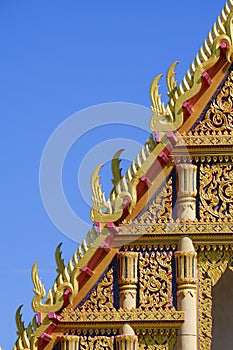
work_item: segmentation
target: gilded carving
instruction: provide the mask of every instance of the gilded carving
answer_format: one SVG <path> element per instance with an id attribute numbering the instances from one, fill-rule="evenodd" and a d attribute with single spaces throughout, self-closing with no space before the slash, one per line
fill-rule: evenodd
<path id="1" fill-rule="evenodd" d="M 214 165 L 206 164 L 200 164 L 200 216 L 201 220 L 205 221 L 228 220 L 232 219 L 233 206 L 232 202 L 233 188 L 233 168 L 232 164 L 212 164 Z"/>
<path id="2" fill-rule="evenodd" d="M 139 296 L 139 307 L 144 310 L 163 309 L 169 309 L 173 308 L 172 303 L 171 290 L 172 268 L 171 264 L 172 256 L 172 251 L 167 251 L 161 252 L 157 251 L 150 254 L 146 252 L 144 254 L 140 253 L 139 258 L 139 274 L 140 278 L 139 283 L 140 287 Z"/>
<path id="3" fill-rule="evenodd" d="M 94 311 L 109 312 L 113 310 L 113 268 L 110 268 L 109 270 L 103 278 L 102 280 L 92 292 L 89 297 L 84 303 L 82 306 L 77 309 L 80 313 Z"/>
<path id="4" fill-rule="evenodd" d="M 215 236 L 221 234 L 229 235 L 233 233 L 233 224 L 229 222 L 202 222 L 205 218 L 200 222 L 194 222 L 182 223 L 178 220 L 174 222 L 170 222 L 169 224 L 143 225 L 130 225 L 132 224 L 121 226 L 121 234 L 124 235 L 132 234 L 141 236 L 144 235 L 161 235 L 161 240 L 167 234 L 175 236 L 180 234 L 185 235 L 185 234 L 192 235 L 208 235 Z"/>
<path id="5" fill-rule="evenodd" d="M 169 221 L 172 216 L 172 179 L 170 176 L 170 178 L 162 188 L 158 195 L 154 197 L 152 201 L 143 213 L 137 219 L 133 220 L 134 225 L 135 224 L 152 224 L 156 222 L 160 223 Z"/>
<path id="6" fill-rule="evenodd" d="M 194 132 L 200 135 L 211 135 L 215 133 L 226 135 L 232 135 L 233 131 L 233 105 L 232 101 L 233 85 L 233 71 L 231 71 L 223 86 L 214 101 L 210 105 L 205 115 L 204 119 L 198 124 L 194 130 Z"/>
<path id="7" fill-rule="evenodd" d="M 114 339 L 111 337 L 100 336 L 98 337 L 92 337 L 94 338 L 88 337 L 88 343 L 85 342 L 86 348 L 83 348 L 83 350 L 85 349 L 90 350 L 113 350 L 114 347 L 113 343 Z M 80 347 L 80 350 L 82 350 L 82 347 Z"/>
<path id="8" fill-rule="evenodd" d="M 15 350 L 27 350 L 31 349 L 34 350 L 35 348 L 35 340 L 33 336 L 33 332 L 36 331 L 39 325 L 38 324 L 35 315 L 33 319 L 29 324 L 27 328 L 26 328 L 22 319 L 21 308 L 22 310 L 22 305 L 17 309 L 16 313 L 16 317 L 17 333 L 18 338 L 15 344 L 14 349 Z"/>
<path id="9" fill-rule="evenodd" d="M 161 96 L 159 93 L 159 87 L 158 83 L 162 75 L 161 74 L 156 77 L 152 83 L 150 92 L 152 104 L 151 108 L 153 113 L 150 125 L 152 131 L 166 132 L 172 130 L 178 130 L 180 126 L 182 126 L 184 118 L 183 107 L 185 107 L 185 102 L 187 102 L 201 90 L 203 74 L 216 64 L 220 57 L 221 53 L 220 47 L 223 43 L 227 47 L 226 56 L 226 60 L 232 63 L 232 14 L 229 7 L 227 5 L 221 14 L 218 18 L 218 22 L 214 24 L 212 29 L 204 43 L 197 54 L 194 61 L 187 72 L 180 85 L 177 87 L 174 77 L 174 69 L 177 62 L 173 63 L 169 69 L 167 75 L 168 94 L 169 99 L 166 109 L 164 105 L 161 101 Z M 188 104 L 187 108 L 190 114 L 193 112 L 191 108 Z M 226 8 L 229 11 L 225 12 Z M 207 80 L 209 78 L 207 73 Z M 232 6 L 231 1 L 230 4 Z"/>
<path id="10" fill-rule="evenodd" d="M 227 246 L 203 246 L 199 247 L 198 256 L 199 278 L 199 308 L 198 306 L 199 314 L 199 334 L 200 350 L 211 350 L 212 326 L 212 317 L 211 313 L 212 309 L 212 288 L 218 281 L 228 266 L 231 266 L 233 257 L 233 252 L 231 246 L 225 245 Z"/>
<path id="11" fill-rule="evenodd" d="M 232 134 L 228 135 L 223 135 L 219 132 L 214 132 L 210 135 L 205 135 L 200 136 L 196 131 L 191 131 L 186 134 L 185 133 L 177 137 L 178 140 L 177 147 L 179 146 L 183 147 L 192 146 L 228 146 L 233 144 L 233 136 Z M 173 154 L 178 151 L 180 151 L 175 148 Z M 185 151 L 186 153 L 186 148 Z"/>
<path id="12" fill-rule="evenodd" d="M 114 348 L 114 337 L 98 336 L 90 337 L 92 336 L 63 336 L 58 338 L 59 349 L 64 350 L 69 350 L 73 349 L 78 350 L 113 350 Z"/>
<path id="13" fill-rule="evenodd" d="M 138 336 L 138 340 L 139 346 L 138 350 L 173 350 L 174 347 L 176 342 L 176 330 L 174 329 L 159 329 L 155 330 L 141 330 L 137 332 Z"/>
<path id="14" fill-rule="evenodd" d="M 89 312 L 81 313 L 78 309 L 74 310 L 71 309 L 69 310 L 64 309 L 61 315 L 63 322 L 76 322 L 81 324 L 86 323 L 90 323 L 93 325 L 94 322 L 100 323 L 101 322 L 116 322 L 118 323 L 128 321 L 130 320 L 138 323 L 141 322 L 147 322 L 162 321 L 171 323 L 172 321 L 176 323 L 182 323 L 184 319 L 184 312 L 180 311 L 170 310 L 143 310 L 139 309 L 133 310 L 114 310 L 110 312 Z"/>

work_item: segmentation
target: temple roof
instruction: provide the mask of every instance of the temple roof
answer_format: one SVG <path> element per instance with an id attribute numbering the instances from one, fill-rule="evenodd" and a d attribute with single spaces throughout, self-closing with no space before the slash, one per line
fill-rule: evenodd
<path id="1" fill-rule="evenodd" d="M 137 220 L 145 207 L 149 206 L 154 196 L 160 189 L 165 179 L 168 178 L 175 165 L 172 154 L 183 152 L 184 147 L 195 146 L 201 147 L 198 140 L 204 135 L 204 129 L 198 130 L 199 125 L 204 125 L 208 130 L 205 111 L 223 82 L 232 75 L 230 70 L 233 59 L 233 0 L 228 0 L 224 7 L 180 84 L 175 81 L 175 69 L 177 62 L 173 63 L 167 73 L 167 83 L 169 100 L 166 106 L 162 103 L 158 85 L 161 75 L 157 76 L 153 81 L 150 89 L 152 117 L 150 122 L 151 132 L 140 152 L 124 175 L 120 168 L 120 157 L 121 151 L 117 151 L 112 161 L 113 188 L 107 201 L 101 187 L 99 174 L 101 165 L 96 168 L 91 179 L 93 206 L 91 212 L 91 218 L 94 224 L 81 244 L 74 253 L 66 266 L 63 260 L 59 245 L 55 253 L 57 265 L 57 276 L 50 291 L 46 293 L 38 272 L 37 263 L 33 264 L 32 277 L 35 295 L 32 302 L 32 306 L 37 315 L 26 328 L 23 323 L 20 309 L 18 309 L 16 317 L 18 336 L 14 349 L 37 349 L 37 342 L 39 338 L 39 348 L 45 348 L 49 342 L 49 338 L 59 319 L 61 312 L 79 304 L 99 279 L 109 265 L 120 248 L 120 244 L 112 245 L 120 230 L 129 230 L 133 220 Z M 232 137 L 232 130 L 226 135 L 218 131 L 210 133 L 208 137 L 220 137 L 224 145 L 229 142 L 224 137 Z M 162 222 L 154 230 L 162 230 Z M 197 224 L 190 224 L 186 231 L 191 233 L 190 227 Z M 178 234 L 171 229 L 171 234 Z M 225 227 L 226 235 L 229 228 Z M 150 231 L 145 231 L 146 235 Z"/>

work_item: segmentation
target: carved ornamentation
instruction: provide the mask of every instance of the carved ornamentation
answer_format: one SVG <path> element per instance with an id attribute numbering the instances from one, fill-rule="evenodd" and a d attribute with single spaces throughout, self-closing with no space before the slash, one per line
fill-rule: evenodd
<path id="1" fill-rule="evenodd" d="M 184 117 L 183 113 L 183 109 L 187 109 L 189 116 L 192 112 L 192 108 L 188 104 L 189 100 L 195 96 L 201 89 L 203 77 L 207 74 L 207 80 L 209 75 L 206 72 L 217 62 L 220 57 L 222 44 L 227 49 L 225 55 L 228 62 L 232 62 L 232 14 L 231 9 L 233 5 L 231 0 L 230 0 L 223 10 L 204 43 L 187 72 L 180 85 L 177 87 L 174 77 L 174 69 L 177 63 L 178 62 L 173 63 L 169 69 L 167 75 L 168 94 L 170 98 L 166 107 L 166 109 L 161 101 L 161 96 L 159 93 L 159 87 L 158 82 L 162 75 L 158 75 L 151 84 L 151 96 L 152 106 L 151 108 L 153 113 L 150 125 L 152 131 L 166 132 L 172 130 L 177 130 L 182 126 Z"/>
<path id="2" fill-rule="evenodd" d="M 102 280 L 92 292 L 89 297 L 83 304 L 83 305 L 78 308 L 79 312 L 83 313 L 92 311 L 93 312 L 99 311 L 104 312 L 109 312 L 113 310 L 114 309 L 113 304 L 113 267 L 112 269 L 111 267 Z"/>
<path id="3" fill-rule="evenodd" d="M 212 288 L 218 281 L 228 266 L 231 266 L 233 257 L 233 247 L 227 245 L 225 246 L 203 246 L 199 247 L 198 256 L 199 278 L 199 308 L 199 334 L 200 350 L 211 350 L 212 326 L 212 317 L 211 313 L 212 309 Z"/>
<path id="4" fill-rule="evenodd" d="M 217 133 L 219 135 L 231 135 L 232 137 L 233 131 L 233 105 L 232 101 L 233 85 L 233 71 L 231 71 L 223 86 L 214 101 L 210 105 L 207 111 L 203 120 L 195 127 L 194 131 L 194 135 L 197 134 L 201 136 L 206 135 L 212 135 Z"/>
<path id="5" fill-rule="evenodd" d="M 201 220 L 211 221 L 215 221 L 219 219 L 231 220 L 233 216 L 232 212 L 233 212 L 232 196 L 233 194 L 233 166 L 230 164 L 221 164 L 205 165 L 201 164 L 200 169 L 200 214 Z"/>
<path id="6" fill-rule="evenodd" d="M 166 239 L 167 234 L 175 236 L 176 235 L 180 236 L 180 234 L 195 235 L 209 235 L 213 236 L 222 235 L 228 235 L 233 233 L 233 224 L 228 222 L 209 223 L 205 222 L 181 223 L 178 221 L 174 222 L 170 222 L 169 224 L 143 225 L 130 225 L 132 224 L 121 226 L 121 235 L 129 235 L 129 234 L 141 237 L 143 235 L 155 235 L 153 234 L 161 235 L 161 239 Z"/>
<path id="7" fill-rule="evenodd" d="M 138 350 L 173 350 L 174 347 L 176 342 L 176 330 L 174 329 L 159 329 L 157 330 L 141 330 L 137 332 L 138 338 L 139 346 Z"/>
<path id="8" fill-rule="evenodd" d="M 61 309 L 64 301 L 63 297 L 64 291 L 69 290 L 69 300 L 72 306 L 74 299 L 78 292 L 78 278 L 88 259 L 94 252 L 106 238 L 107 229 L 102 231 L 104 232 L 98 233 L 93 226 L 88 232 L 86 237 L 76 251 L 66 266 L 65 267 L 64 261 L 61 256 L 61 244 L 59 244 L 56 250 L 55 255 L 57 266 L 57 272 L 58 274 L 51 290 L 46 294 L 44 286 L 39 275 L 37 267 L 38 263 L 36 262 L 33 266 L 31 275 L 34 287 L 33 288 L 35 295 L 32 301 L 32 306 L 34 311 L 43 313 L 44 317 L 48 312 L 55 312 Z M 94 242 L 97 245 L 94 247 Z M 42 301 L 46 298 L 45 302 Z M 83 258 L 85 254 L 85 260 Z"/>
<path id="9" fill-rule="evenodd" d="M 45 312 L 43 313 L 49 312 L 58 311 L 63 305 L 64 300 L 63 295 L 66 290 L 69 290 L 71 296 L 69 297 L 71 304 L 78 291 L 78 283 L 77 278 L 80 272 L 78 269 L 73 269 L 72 274 L 73 275 L 69 274 L 67 267 L 64 267 L 64 270 L 58 276 L 54 284 L 53 288 L 53 292 L 50 290 L 47 295 L 47 301 L 43 304 L 42 299 L 46 297 L 46 294 L 44 286 L 42 283 L 38 273 L 37 266 L 37 262 L 33 265 L 32 272 L 32 279 L 34 286 L 33 290 L 35 295 L 32 301 L 33 310 L 39 312 Z"/>
<path id="10" fill-rule="evenodd" d="M 133 335 L 120 335 L 116 337 L 116 350 L 138 350 L 138 340 L 137 336 Z"/>
<path id="11" fill-rule="evenodd" d="M 167 131 L 171 130 L 178 129 L 178 127 L 169 129 L 165 126 L 167 121 L 168 124 L 173 122 L 174 110 L 174 100 L 178 98 L 177 89 L 177 83 L 175 80 L 175 68 L 178 62 L 177 61 L 172 64 L 168 70 L 166 79 L 167 83 L 168 91 L 168 95 L 170 98 L 169 102 L 165 108 L 164 104 L 161 100 L 161 96 L 159 93 L 159 84 L 158 86 L 159 81 L 163 74 L 158 75 L 153 81 L 150 88 L 150 95 L 152 104 L 151 109 L 153 113 L 153 117 L 151 118 L 150 127 L 152 131 Z M 163 128 L 163 123 L 165 124 Z M 163 118 L 163 121 L 160 120 Z"/>
<path id="12" fill-rule="evenodd" d="M 170 176 L 170 178 L 162 188 L 160 192 L 154 197 L 152 201 L 146 209 L 137 219 L 133 220 L 134 225 L 135 224 L 155 224 L 153 223 L 158 222 L 160 223 L 169 221 L 169 220 L 172 216 L 172 179 Z"/>
<path id="13" fill-rule="evenodd" d="M 78 350 L 113 350 L 114 348 L 114 337 L 98 336 L 90 337 L 92 336 L 63 336 L 58 338 L 58 349 L 61 350 L 69 350 L 73 349 Z"/>
<path id="14" fill-rule="evenodd" d="M 191 132 L 186 133 L 188 134 L 183 134 L 177 137 L 178 140 L 177 147 L 181 146 L 185 147 L 190 146 L 228 146 L 233 144 L 233 135 L 223 135 L 218 132 L 217 133 L 213 132 L 212 135 L 208 135 L 202 136 L 198 135 L 197 132 L 193 131 Z M 176 147 L 175 152 L 177 152 L 177 148 Z"/>
<path id="15" fill-rule="evenodd" d="M 80 346 L 80 350 L 113 350 L 114 348 L 113 341 L 114 343 L 114 338 L 110 337 L 100 336 L 96 337 L 87 337 L 87 339 L 81 339 Z"/>
<path id="16" fill-rule="evenodd" d="M 17 334 L 18 338 L 14 346 L 14 350 L 27 350 L 32 349 L 30 350 L 35 350 L 35 340 L 33 336 L 33 332 L 37 330 L 39 326 L 36 319 L 35 315 L 33 319 L 29 324 L 27 328 L 25 326 L 23 321 L 22 320 L 22 315 L 21 313 L 22 305 L 17 309 L 15 319 L 16 317 Z"/>
<path id="17" fill-rule="evenodd" d="M 161 252 L 157 251 L 150 254 L 150 256 L 147 252 L 143 254 L 140 252 L 139 259 L 139 274 L 140 278 L 139 283 L 140 287 L 139 302 L 139 307 L 144 310 L 167 309 L 173 309 L 171 294 L 172 265 L 171 267 L 172 255 L 173 255 L 171 251 L 167 251 Z"/>
<path id="18" fill-rule="evenodd" d="M 106 200 L 104 191 L 102 193 L 102 186 L 100 183 L 100 177 L 99 172 L 103 165 L 99 165 L 93 172 L 91 180 L 91 184 L 93 196 L 92 195 L 93 206 L 91 210 L 91 220 L 94 222 L 102 222 L 100 223 L 114 222 L 120 219 L 123 213 L 123 210 L 126 206 L 130 215 L 137 201 L 137 186 L 146 169 L 148 170 L 151 165 L 151 159 L 155 160 L 161 151 L 161 145 L 158 146 L 152 134 L 151 134 L 134 161 L 132 162 L 125 175 L 123 176 L 121 172 L 119 155 L 120 156 L 122 150 L 118 151 L 114 156 L 112 160 L 112 173 L 113 177 L 112 182 L 114 186 L 111 192 L 110 198 Z M 163 145 L 163 149 L 168 142 L 167 138 Z M 142 170 L 142 165 L 144 165 L 144 170 Z"/>
<path id="19" fill-rule="evenodd" d="M 162 322 L 167 322 L 182 323 L 184 319 L 184 312 L 179 311 L 167 310 L 152 310 L 154 311 L 137 309 L 138 310 L 124 310 L 120 309 L 119 311 L 114 310 L 111 312 L 89 312 L 81 313 L 78 309 L 74 310 L 70 309 L 71 310 L 64 309 L 61 314 L 62 318 L 62 322 L 76 322 L 80 324 L 86 323 L 90 323 L 92 324 L 102 322 L 115 322 L 120 324 L 120 322 L 133 321 L 138 323 L 141 322 L 153 322 L 157 321 Z"/>

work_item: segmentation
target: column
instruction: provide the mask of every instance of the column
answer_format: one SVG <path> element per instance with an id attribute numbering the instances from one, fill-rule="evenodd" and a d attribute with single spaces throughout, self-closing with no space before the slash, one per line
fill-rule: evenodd
<path id="1" fill-rule="evenodd" d="M 183 236 L 180 240 L 178 247 L 178 251 L 175 252 L 176 266 L 177 295 L 177 307 L 178 311 L 185 311 L 185 320 L 183 324 L 178 331 L 177 342 L 177 350 L 197 350 L 197 254 L 195 251 L 192 241 L 189 237 Z"/>
<path id="2" fill-rule="evenodd" d="M 76 336 L 59 336 L 58 341 L 58 350 L 78 350 L 79 348 L 79 341 L 80 337 Z"/>
<path id="3" fill-rule="evenodd" d="M 177 200 L 177 219 L 183 220 L 192 221 L 196 218 L 196 195 L 197 191 L 196 186 L 197 178 L 197 167 L 192 164 L 180 164 L 176 166 L 177 170 L 178 177 Z"/>
<path id="4" fill-rule="evenodd" d="M 138 264 L 138 253 L 134 252 L 121 252 L 117 254 L 118 266 L 118 271 L 119 293 L 119 305 L 121 309 L 126 310 L 136 309 L 136 299 L 138 276 L 137 268 Z M 130 324 L 126 323 L 122 325 L 120 331 L 120 335 L 116 337 L 116 344 L 117 350 L 138 350 L 138 341 L 134 331 Z"/>
<path id="5" fill-rule="evenodd" d="M 138 340 L 136 335 L 120 335 L 116 337 L 116 349 L 119 350 L 137 350 L 138 348 Z"/>

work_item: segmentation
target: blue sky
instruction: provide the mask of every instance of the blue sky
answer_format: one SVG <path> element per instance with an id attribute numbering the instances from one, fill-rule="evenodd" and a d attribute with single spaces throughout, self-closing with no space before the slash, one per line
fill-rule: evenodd
<path id="1" fill-rule="evenodd" d="M 63 241 L 64 258 L 69 259 L 76 248 L 77 244 L 69 239 L 54 226 L 44 209 L 40 194 L 39 181 L 39 168 L 43 150 L 50 136 L 59 125 L 74 113 L 94 105 L 112 102 L 122 102 L 138 104 L 146 107 L 150 107 L 149 86 L 154 76 L 160 73 L 165 73 L 172 62 L 176 60 L 180 61 L 177 71 L 178 81 L 183 76 L 212 25 L 224 5 L 224 0 L 198 0 L 194 2 L 180 1 L 122 1 L 89 1 L 57 1 L 1 0 L 0 5 L 0 40 L 1 44 L 0 69 L 0 106 L 2 130 L 1 137 L 1 235 L 2 239 L 0 261 L 1 294 L 0 299 L 0 345 L 5 349 L 11 349 L 16 338 L 14 315 L 18 306 L 24 303 L 23 312 L 26 325 L 32 318 L 31 301 L 33 296 L 30 272 L 33 264 L 38 258 L 40 273 L 48 291 L 55 276 L 54 252 L 57 245 Z M 67 156 L 64 166 L 63 182 L 67 198 L 75 213 L 87 222 L 90 208 L 81 197 L 78 190 L 77 175 L 78 167 L 86 153 L 103 141 L 119 136 L 141 142 L 145 135 L 134 128 L 119 126 L 113 128 L 107 126 L 97 128 L 85 139 L 74 145 Z M 85 122 L 80 113 L 80 125 Z M 96 154 L 100 164 L 102 155 Z M 85 184 L 89 188 L 89 177 Z M 161 90 L 165 95 L 166 91 L 162 86 Z M 80 232 L 80 237 L 85 233 Z"/>

